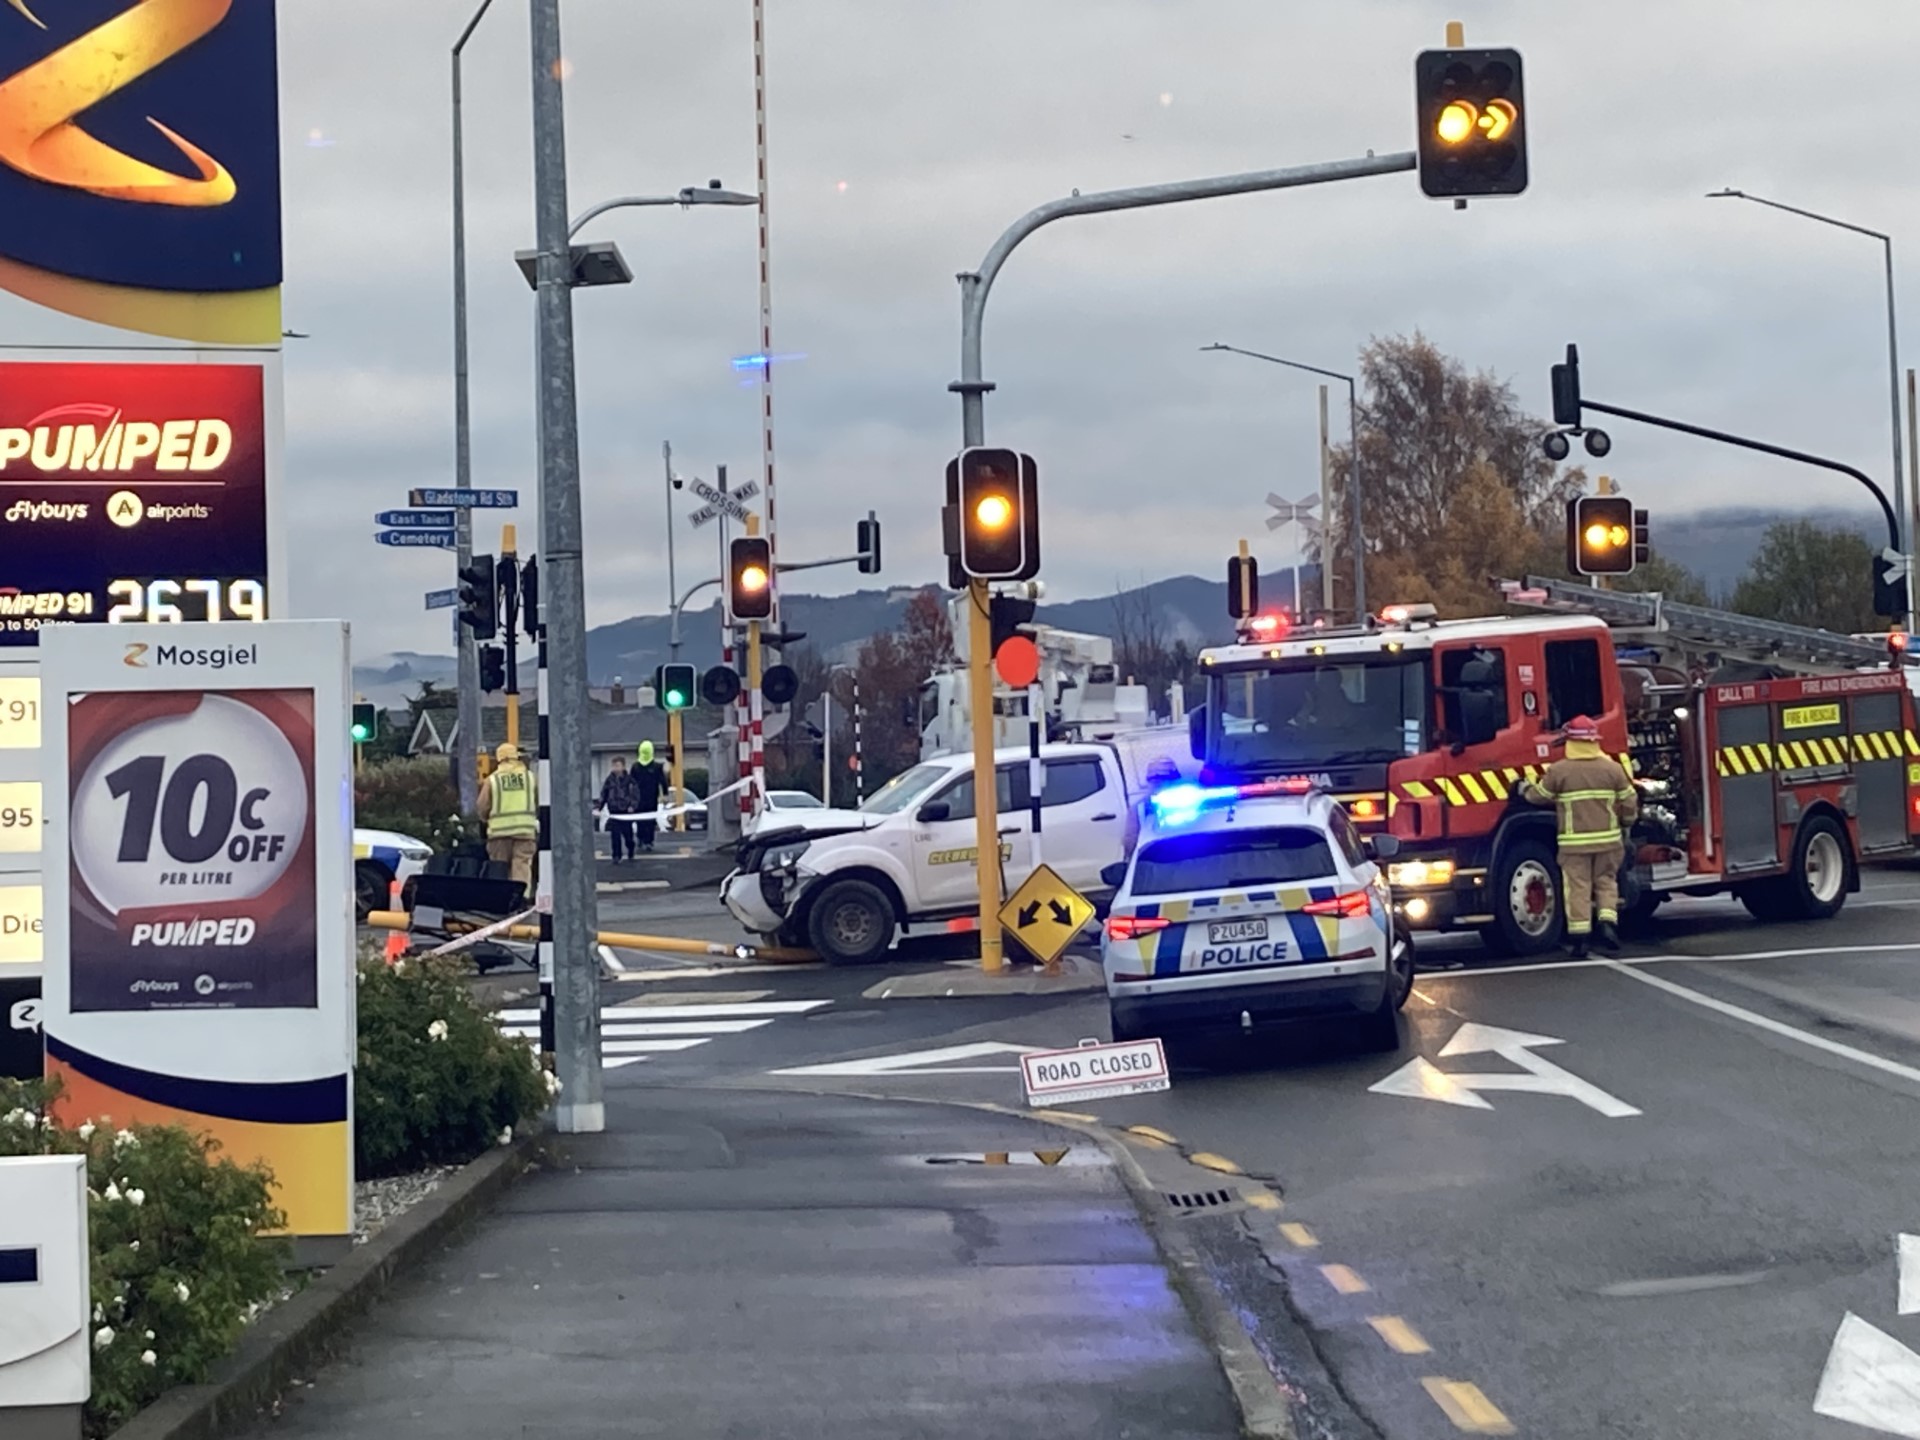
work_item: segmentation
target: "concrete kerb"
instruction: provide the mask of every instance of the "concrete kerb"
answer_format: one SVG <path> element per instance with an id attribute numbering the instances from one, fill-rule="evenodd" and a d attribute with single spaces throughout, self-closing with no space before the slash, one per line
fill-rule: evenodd
<path id="1" fill-rule="evenodd" d="M 353 1322 L 396 1280 L 420 1264 L 487 1208 L 540 1158 L 556 1137 L 543 1130 L 491 1151 L 472 1162 L 288 1300 L 270 1310 L 245 1332 L 235 1352 L 220 1363 L 207 1382 L 169 1391 L 114 1432 L 111 1440 L 215 1440 L 233 1427 L 247 1423 L 288 1388 L 290 1382 L 325 1361 L 341 1347 Z"/>
<path id="2" fill-rule="evenodd" d="M 1172 1283 L 1200 1334 L 1214 1354 L 1240 1411 L 1243 1440 L 1299 1440 L 1288 1397 L 1225 1296 L 1211 1280 L 1200 1251 L 1163 1210 L 1161 1195 L 1125 1144 L 1098 1123 L 1082 1121 L 1060 1113 L 995 1104 L 844 1090 L 825 1091 L 800 1089 L 800 1093 L 967 1109 L 1016 1118 L 1081 1135 L 1107 1154 L 1134 1204 L 1144 1226 L 1165 1260 Z"/>

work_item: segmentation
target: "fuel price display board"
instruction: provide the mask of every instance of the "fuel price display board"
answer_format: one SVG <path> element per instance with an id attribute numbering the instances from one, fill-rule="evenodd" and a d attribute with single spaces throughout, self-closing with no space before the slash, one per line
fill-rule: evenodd
<path id="1" fill-rule="evenodd" d="M 257 364 L 0 362 L 0 647 L 32 647 L 41 628 L 55 623 L 266 620 L 269 553 L 266 370 Z"/>

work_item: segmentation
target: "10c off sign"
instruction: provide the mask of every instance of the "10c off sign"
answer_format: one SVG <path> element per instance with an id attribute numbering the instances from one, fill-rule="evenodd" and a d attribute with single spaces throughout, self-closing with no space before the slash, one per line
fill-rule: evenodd
<path id="1" fill-rule="evenodd" d="M 316 1002 L 313 738 L 312 693 L 286 690 L 93 693 L 73 699 L 69 712 L 73 1010 L 313 1006 Z"/>

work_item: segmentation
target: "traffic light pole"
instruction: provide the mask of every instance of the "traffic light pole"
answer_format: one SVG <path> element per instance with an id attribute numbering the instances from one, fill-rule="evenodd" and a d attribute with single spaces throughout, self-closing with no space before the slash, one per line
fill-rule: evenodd
<path id="1" fill-rule="evenodd" d="M 1036 207 L 1009 226 L 988 250 L 978 269 L 957 275 L 961 291 L 961 378 L 948 387 L 962 398 L 963 449 L 985 445 L 984 398 L 995 386 L 983 379 L 982 334 L 986 302 L 999 271 L 1019 244 L 1045 225 L 1065 218 L 1356 179 L 1416 170 L 1419 158 L 1414 151 L 1387 155 L 1067 196 Z M 974 739 L 974 777 L 981 904 L 979 922 L 983 968 L 996 973 L 1004 964 L 999 917 L 998 815 L 993 773 L 991 636 L 986 583 L 977 580 L 969 582 L 969 699 Z"/>
<path id="2" fill-rule="evenodd" d="M 1583 409 L 1716 441 L 1848 475 L 1866 487 L 1878 502 L 1889 527 L 1890 545 L 1896 553 L 1902 553 L 1900 527 L 1893 507 L 1883 490 L 1865 473 L 1841 462 L 1733 434 L 1586 399 L 1582 396 L 1580 403 Z"/>
<path id="3" fill-rule="evenodd" d="M 506 523 L 502 528 L 501 555 L 505 573 L 511 577 L 503 588 L 503 629 L 506 696 L 506 741 L 518 747 L 520 741 L 520 726 L 517 656 L 518 644 L 519 592 L 516 526 Z"/>

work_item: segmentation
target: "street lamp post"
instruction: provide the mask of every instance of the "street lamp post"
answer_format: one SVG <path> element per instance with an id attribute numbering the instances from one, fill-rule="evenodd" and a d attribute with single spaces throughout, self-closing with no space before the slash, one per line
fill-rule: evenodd
<path id="1" fill-rule="evenodd" d="M 1900 550 L 1908 569 L 1906 626 L 1910 634 L 1915 626 L 1915 578 L 1911 573 L 1913 554 L 1913 528 L 1906 501 L 1902 445 L 1895 284 L 1891 235 L 1833 217 L 1729 188 L 1710 193 L 1706 198 L 1738 198 L 1878 240 L 1883 245 L 1886 298 L 1894 504 L 1901 539 Z M 1916 488 L 1920 488 L 1920 475 L 1915 475 Z"/>
<path id="2" fill-rule="evenodd" d="M 462 62 L 464 48 L 494 0 L 482 0 L 451 51 L 452 87 L 454 319 L 454 359 L 456 436 L 455 485 L 461 491 L 472 488 L 468 350 L 468 312 L 464 193 Z M 476 758 L 481 729 L 476 644 L 470 630 L 458 626 L 457 651 L 457 742 L 455 748 L 456 780 L 464 813 L 475 811 L 478 780 Z M 455 512 L 456 568 L 464 572 L 472 560 L 472 511 L 462 507 Z"/>
<path id="3" fill-rule="evenodd" d="M 1354 376 L 1217 342 L 1201 348 L 1203 352 L 1222 352 L 1236 354 L 1343 381 L 1349 389 L 1350 441 L 1350 473 L 1349 477 L 1351 542 L 1354 559 L 1354 605 L 1357 618 L 1363 618 L 1368 614 L 1364 567 L 1364 534 L 1361 498 L 1361 465 L 1357 418 L 1357 384 Z M 1331 566 L 1331 546 L 1329 542 L 1324 562 Z"/>

